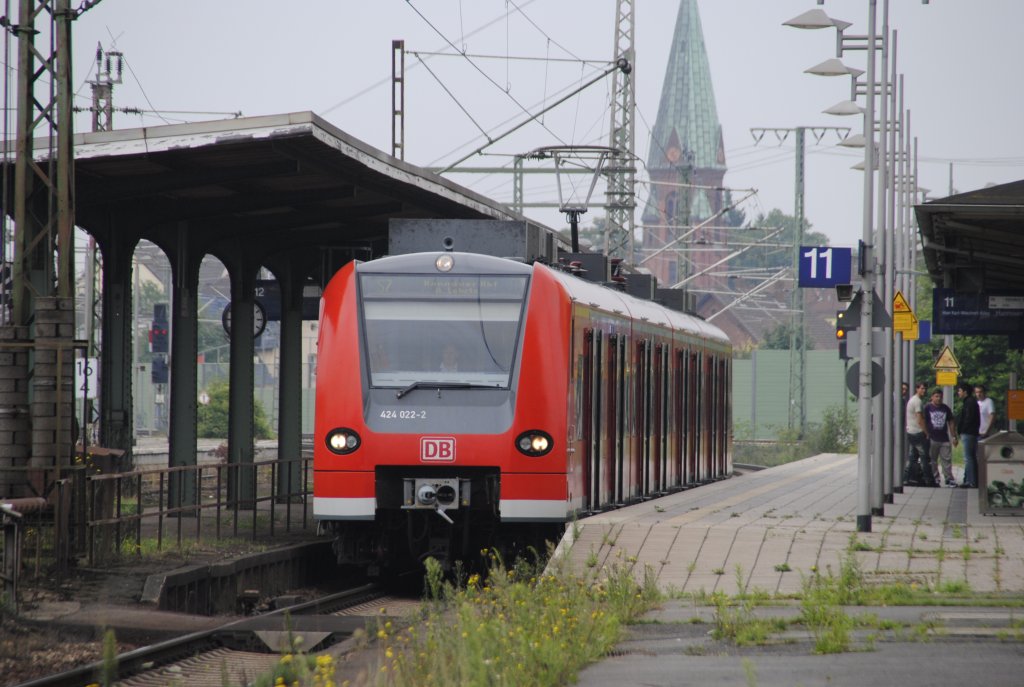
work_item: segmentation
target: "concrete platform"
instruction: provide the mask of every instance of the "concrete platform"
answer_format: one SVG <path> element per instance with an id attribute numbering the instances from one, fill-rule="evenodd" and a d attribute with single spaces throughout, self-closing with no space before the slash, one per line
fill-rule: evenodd
<path id="1" fill-rule="evenodd" d="M 624 637 L 607 657 L 581 671 L 577 684 L 583 687 L 622 685 L 757 685 L 761 687 L 894 685 L 922 687 L 976 683 L 994 687 L 1021 685 L 1024 656 L 1020 620 L 1024 613 L 1014 604 L 1024 591 L 1024 518 L 980 516 L 977 490 L 909 487 L 872 520 L 872 533 L 856 532 L 856 456 L 826 454 L 727 480 L 582 520 L 570 531 L 558 549 L 576 571 L 600 575 L 603 566 L 630 565 L 638 578 L 648 566 L 668 598 L 636 625 L 626 627 Z M 815 655 L 812 632 L 797 625 L 762 645 L 739 647 L 729 641 L 712 638 L 716 610 L 702 594 L 759 590 L 786 595 L 801 592 L 802 578 L 815 570 L 838 573 L 841 560 L 853 550 L 868 583 L 901 581 L 941 589 L 941 583 L 966 581 L 972 591 L 997 593 L 994 606 L 861 607 L 844 609 L 851 617 L 867 613 L 902 629 L 855 629 L 850 653 Z M 756 607 L 755 616 L 793 619 L 800 614 L 799 601 L 786 600 Z"/>
<path id="2" fill-rule="evenodd" d="M 884 508 L 885 515 L 872 518 L 872 533 L 856 532 L 856 455 L 826 454 L 706 485 L 655 500 L 586 518 L 569 530 L 559 549 L 579 573 L 617 563 L 634 565 L 638 571 L 649 565 L 661 590 L 670 593 L 737 593 L 739 586 L 787 595 L 801 590 L 801 572 L 836 570 L 855 536 L 861 549 L 855 553 L 865 574 L 889 581 L 902 580 L 927 586 L 962 580 L 975 592 L 1024 593 L 1024 518 L 980 515 L 977 490 L 941 488 L 908 487 Z"/>

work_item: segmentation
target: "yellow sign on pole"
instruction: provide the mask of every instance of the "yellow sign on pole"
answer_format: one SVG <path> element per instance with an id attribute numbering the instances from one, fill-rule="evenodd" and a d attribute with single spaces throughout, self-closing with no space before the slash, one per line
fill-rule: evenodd
<path id="1" fill-rule="evenodd" d="M 908 302 L 903 295 L 901 291 L 897 291 L 893 300 L 893 313 L 911 313 L 913 312 Z"/>
<path id="2" fill-rule="evenodd" d="M 948 346 L 944 346 L 938 358 L 933 367 L 937 370 L 959 371 L 961 366 Z"/>
<path id="3" fill-rule="evenodd" d="M 918 320 L 915 318 L 912 329 L 908 331 L 902 331 L 903 341 L 915 341 L 919 340 L 920 336 L 920 329 Z"/>
<path id="4" fill-rule="evenodd" d="M 915 329 L 918 324 L 918 320 L 913 312 L 893 312 L 893 330 L 899 332 L 909 332 Z"/>
<path id="5" fill-rule="evenodd" d="M 958 376 L 956 371 L 946 370 L 940 370 L 936 372 L 936 384 L 939 386 L 955 386 L 957 383 L 957 378 Z"/>

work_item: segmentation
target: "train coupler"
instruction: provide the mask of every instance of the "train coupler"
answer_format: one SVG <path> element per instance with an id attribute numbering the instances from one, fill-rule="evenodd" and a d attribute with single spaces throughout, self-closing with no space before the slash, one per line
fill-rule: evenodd
<path id="1" fill-rule="evenodd" d="M 402 510 L 433 510 L 448 523 L 453 525 L 454 521 L 449 517 L 446 511 L 470 506 L 471 480 L 463 478 L 403 478 L 404 497 Z"/>

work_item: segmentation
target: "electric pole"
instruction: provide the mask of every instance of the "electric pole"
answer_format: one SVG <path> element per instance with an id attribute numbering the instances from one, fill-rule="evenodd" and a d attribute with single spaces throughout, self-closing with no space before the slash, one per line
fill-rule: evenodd
<path id="1" fill-rule="evenodd" d="M 635 195 L 635 133 L 634 126 L 635 104 L 635 83 L 634 79 L 635 61 L 634 39 L 635 29 L 634 0 L 617 0 L 613 63 L 626 66 L 613 72 L 610 134 L 609 147 L 618 151 L 605 173 L 607 178 L 606 201 L 605 205 L 606 219 L 604 242 L 605 255 L 624 258 L 630 263 L 634 263 Z"/>
<path id="2" fill-rule="evenodd" d="M 818 144 L 828 131 L 835 132 L 841 140 L 849 135 L 850 127 L 805 127 L 801 126 L 789 128 L 752 128 L 751 132 L 757 145 L 767 132 L 773 133 L 781 146 L 791 132 L 795 135 L 795 189 L 794 212 L 796 223 L 793 239 L 792 258 L 792 275 L 790 345 L 790 381 L 789 430 L 798 430 L 798 437 L 803 438 L 806 427 L 806 338 L 803 293 L 797 284 L 799 268 L 799 251 L 804 239 L 805 223 L 804 183 L 805 179 L 805 146 L 806 132 L 810 130 Z"/>

